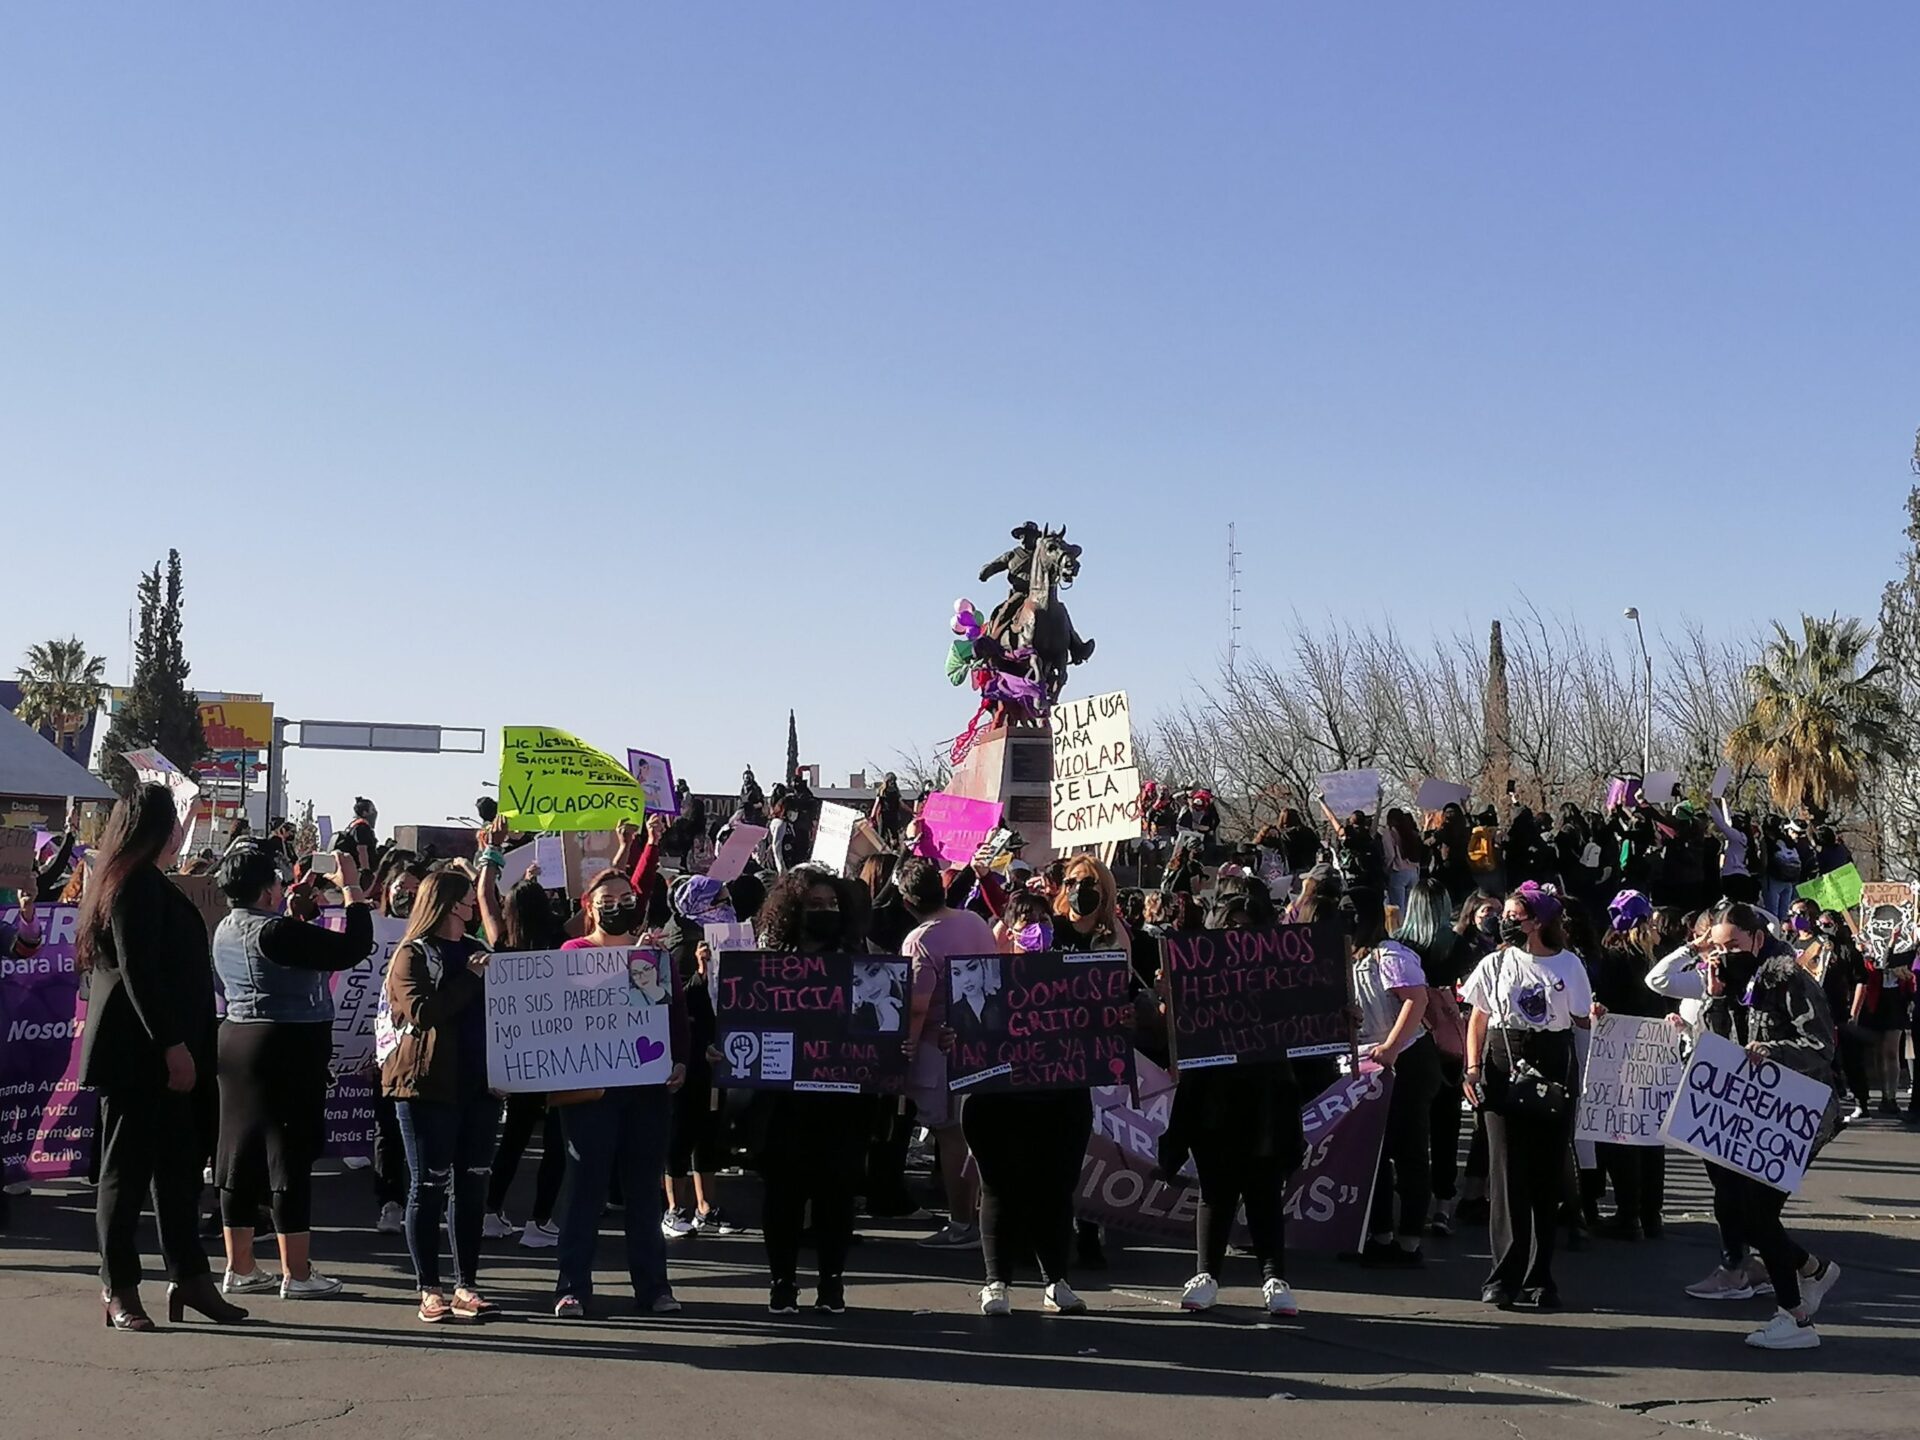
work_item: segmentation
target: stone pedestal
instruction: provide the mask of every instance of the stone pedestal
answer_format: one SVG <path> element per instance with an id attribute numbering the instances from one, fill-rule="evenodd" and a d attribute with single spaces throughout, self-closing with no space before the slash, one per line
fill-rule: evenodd
<path id="1" fill-rule="evenodd" d="M 1046 722 L 1002 722 L 979 736 L 945 788 L 951 794 L 1003 804 L 1003 823 L 1018 831 L 1027 842 L 1022 856 L 1039 869 L 1054 857 L 1050 843 L 1051 825 L 1052 739 Z"/>

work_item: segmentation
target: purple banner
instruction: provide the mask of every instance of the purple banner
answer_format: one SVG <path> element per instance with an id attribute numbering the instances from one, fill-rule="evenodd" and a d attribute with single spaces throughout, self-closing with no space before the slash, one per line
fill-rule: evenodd
<path id="1" fill-rule="evenodd" d="M 76 969 L 77 906 L 40 905 L 36 912 L 44 942 L 30 958 L 0 958 L 0 1156 L 6 1183 L 35 1178 L 58 1178 L 87 1174 L 91 1160 L 97 1105 L 94 1093 L 78 1088 L 79 1044 L 85 1022 L 82 978 Z M 0 910 L 0 919 L 18 925 L 18 909 L 10 906 Z"/>
<path id="2" fill-rule="evenodd" d="M 372 1159 L 376 1125 L 373 1105 L 379 1082 L 377 1072 L 363 1072 L 337 1076 L 328 1094 L 325 1112 L 325 1137 L 322 1149 L 323 1156 L 336 1159 L 361 1158 Z"/>
<path id="3" fill-rule="evenodd" d="M 1077 1216 L 1145 1237 L 1191 1244 L 1199 1201 L 1198 1182 L 1185 1173 L 1170 1180 L 1157 1173 L 1158 1142 L 1167 1127 L 1175 1089 L 1173 1078 L 1147 1058 L 1137 1056 L 1139 1105 L 1124 1087 L 1094 1088 L 1095 1124 L 1075 1198 Z M 1284 1201 L 1288 1248 L 1338 1253 L 1362 1248 L 1385 1129 L 1392 1073 L 1369 1066 L 1356 1075 L 1343 1077 L 1302 1111 L 1308 1154 L 1287 1184 Z"/>

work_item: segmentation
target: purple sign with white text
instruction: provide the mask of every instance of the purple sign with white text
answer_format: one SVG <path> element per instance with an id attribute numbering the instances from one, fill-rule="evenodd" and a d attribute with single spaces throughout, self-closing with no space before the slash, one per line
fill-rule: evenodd
<path id="1" fill-rule="evenodd" d="M 31 956 L 0 958 L 0 1156 L 6 1182 L 83 1175 L 89 1170 L 97 1111 L 96 1095 L 78 1086 L 80 1040 L 85 1024 L 85 987 L 75 962 L 78 925 L 76 905 L 40 905 L 36 911 L 44 942 Z M 5 907 L 0 916 L 11 925 L 18 925 L 18 908 Z"/>

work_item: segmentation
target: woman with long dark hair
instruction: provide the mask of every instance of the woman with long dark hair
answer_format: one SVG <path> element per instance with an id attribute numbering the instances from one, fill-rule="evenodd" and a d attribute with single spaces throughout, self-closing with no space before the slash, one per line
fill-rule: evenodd
<path id="1" fill-rule="evenodd" d="M 1043 1311 L 1064 1314 L 1084 1314 L 1086 1306 L 1067 1281 L 1074 1236 L 1073 1194 L 1094 1120 L 1090 1091 L 1084 1088 L 1011 1092 L 983 1092 L 969 1096 L 962 1111 L 962 1128 L 980 1177 L 979 1217 L 986 1282 L 979 1295 L 983 1315 L 1010 1314 L 1012 1281 L 1020 1264 L 1031 1256 L 1041 1274 Z M 1042 952 L 1055 948 L 1056 922 L 1041 896 L 1024 890 L 1011 896 L 995 932 L 1003 953 Z M 949 1030 L 942 1032 L 943 1045 L 952 1038 Z"/>
<path id="2" fill-rule="evenodd" d="M 177 857 L 184 836 L 168 788 L 149 783 L 114 805 L 79 914 L 77 966 L 87 975 L 88 1000 L 79 1079 L 99 1093 L 98 1139 L 100 1172 L 96 1203 L 104 1320 L 108 1328 L 150 1332 L 155 1326 L 141 1305 L 138 1224 L 150 1191 L 169 1277 L 168 1318 L 177 1323 L 188 1308 L 222 1325 L 245 1320 L 247 1313 L 221 1296 L 196 1229 L 202 1166 L 217 1122 L 215 978 L 207 930 L 198 908 L 167 879 L 165 870 Z"/>
<path id="3" fill-rule="evenodd" d="M 344 880 L 345 930 L 339 933 L 281 913 L 286 894 L 272 851 L 246 843 L 228 851 L 219 870 L 219 885 L 232 907 L 215 931 L 211 948 L 227 1004 L 218 1037 L 220 1120 L 214 1171 L 220 1194 L 228 1262 L 221 1288 L 229 1295 L 274 1289 L 277 1281 L 255 1264 L 254 1238 L 260 1202 L 269 1199 L 283 1269 L 277 1287 L 283 1300 L 322 1298 L 339 1292 L 342 1282 L 311 1270 L 311 1171 L 323 1148 L 334 1013 L 328 975 L 358 965 L 373 949 L 372 915 L 353 878 Z"/>
<path id="4" fill-rule="evenodd" d="M 687 1026 L 684 999 L 662 957 L 663 971 L 655 976 L 669 1013 L 670 1074 L 663 1084 L 616 1086 L 561 1106 L 561 1129 L 566 1141 L 567 1173 L 561 1194 L 555 1316 L 584 1319 L 592 1292 L 600 1219 L 617 1177 L 624 1206 L 627 1268 L 638 1314 L 673 1315 L 683 1308 L 671 1288 L 663 1232 L 661 1195 L 669 1143 L 673 1099 L 686 1077 Z M 563 944 L 560 949 L 633 948 L 647 912 L 642 892 L 650 892 L 664 820 L 657 815 L 649 819 L 649 842 L 631 878 L 614 868 L 590 878 L 580 901 L 588 932 Z"/>
<path id="5" fill-rule="evenodd" d="M 874 1097 L 858 1094 L 808 1094 L 759 1089 L 746 1102 L 743 1124 L 750 1160 L 764 1180 L 763 1233 L 770 1275 L 768 1310 L 774 1314 L 797 1314 L 799 1254 L 809 1206 L 817 1260 L 816 1313 L 838 1316 L 846 1309 L 844 1272 L 853 1232 L 855 1188 L 862 1173 L 874 1115 Z M 770 889 L 755 921 L 756 942 L 763 952 L 801 955 L 864 954 L 869 902 L 864 889 L 825 870 L 804 866 L 782 875 Z"/>
<path id="6" fill-rule="evenodd" d="M 558 1229 L 552 1220 L 565 1173 L 565 1147 L 557 1114 L 544 1092 L 516 1092 L 507 1096 L 504 1122 L 489 1181 L 483 1239 L 506 1239 L 518 1234 L 523 1249 L 549 1249 L 558 1245 Z M 510 888 L 503 900 L 498 891 L 498 868 L 491 863 L 505 834 L 504 822 L 496 822 L 496 828 L 482 832 L 480 873 L 480 910 L 489 943 L 501 951 L 520 952 L 560 949 L 568 936 L 536 868 Z M 542 1132 L 542 1146 L 531 1213 L 523 1229 L 509 1222 L 504 1207 L 519 1165 L 536 1128 Z"/>
<path id="7" fill-rule="evenodd" d="M 1648 988 L 1647 976 L 1654 962 L 1684 939 L 1684 915 L 1671 907 L 1657 911 L 1637 891 L 1618 894 L 1611 906 L 1612 923 L 1591 971 L 1595 1019 L 1610 1013 L 1645 1019 L 1664 1019 L 1676 1011 L 1674 1002 Z M 1665 1147 L 1597 1142 L 1595 1147 L 1599 1164 L 1611 1181 L 1617 1209 L 1599 1228 L 1601 1233 L 1628 1240 L 1659 1237 L 1663 1231 Z"/>
<path id="8" fill-rule="evenodd" d="M 464 873 L 450 868 L 434 872 L 419 888 L 404 936 L 390 963 L 384 991 L 396 1042 L 382 1063 L 382 1090 L 394 1102 L 410 1175 L 405 1234 L 419 1293 L 419 1318 L 426 1323 L 494 1318 L 499 1310 L 476 1290 L 486 1191 L 500 1119 L 500 1107 L 488 1089 L 483 971 L 489 957 L 486 947 L 467 933 L 478 915 L 474 884 Z M 453 1242 L 455 1292 L 448 1302 L 440 1280 L 440 1225 L 444 1216 Z"/>
<path id="9" fill-rule="evenodd" d="M 1404 910 L 1411 890 L 1422 874 L 1426 863 L 1426 845 L 1410 814 L 1402 808 L 1394 807 L 1387 810 L 1381 833 L 1386 865 L 1386 903 L 1395 910 Z"/>
<path id="10" fill-rule="evenodd" d="M 1293 1317 L 1299 1309 L 1285 1278 L 1284 1187 L 1306 1153 L 1299 1087 L 1290 1061 L 1283 1057 L 1268 1062 L 1204 1068 L 1180 1076 L 1158 1158 L 1163 1172 L 1176 1175 L 1191 1155 L 1202 1193 L 1196 1228 L 1197 1271 L 1185 1284 L 1180 1303 L 1186 1311 L 1206 1311 L 1216 1304 L 1231 1231 L 1244 1200 L 1252 1252 L 1262 1269 L 1264 1307 L 1271 1316 Z M 1213 929 L 1263 930 L 1278 923 L 1266 886 L 1251 876 L 1223 880 L 1216 892 Z"/>
<path id="11" fill-rule="evenodd" d="M 1493 1264 L 1480 1298 L 1487 1303 L 1535 1310 L 1559 1308 L 1560 1298 L 1551 1270 L 1564 1170 L 1573 1130 L 1573 1099 L 1579 1095 L 1572 1030 L 1591 1025 L 1592 997 L 1587 973 L 1578 956 L 1567 950 L 1560 900 L 1549 890 L 1526 883 L 1506 899 L 1501 924 L 1502 947 L 1480 960 L 1462 990 L 1473 1010 L 1468 1028 L 1466 1078 L 1469 1098 L 1485 1111 L 1489 1150 Z"/>

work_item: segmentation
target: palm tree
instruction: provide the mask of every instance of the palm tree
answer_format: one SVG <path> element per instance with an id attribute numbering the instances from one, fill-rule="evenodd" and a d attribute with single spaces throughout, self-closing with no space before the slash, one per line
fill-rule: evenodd
<path id="1" fill-rule="evenodd" d="M 73 738 L 84 725 L 88 714 L 101 704 L 108 690 L 103 657 L 89 655 L 86 647 L 76 636 L 29 646 L 25 664 L 15 672 L 22 694 L 17 713 L 21 720 L 36 729 L 51 729 L 62 749 L 71 751 Z"/>
<path id="2" fill-rule="evenodd" d="M 1748 667 L 1746 678 L 1751 698 L 1748 716 L 1728 737 L 1727 755 L 1737 765 L 1753 765 L 1767 776 L 1774 804 L 1785 811 L 1803 805 L 1826 811 L 1856 800 L 1871 773 L 1881 765 L 1906 759 L 1898 693 L 1883 662 L 1861 669 L 1874 633 L 1855 618 L 1802 616 L 1802 636 L 1796 637 L 1777 621 L 1760 663 Z"/>

